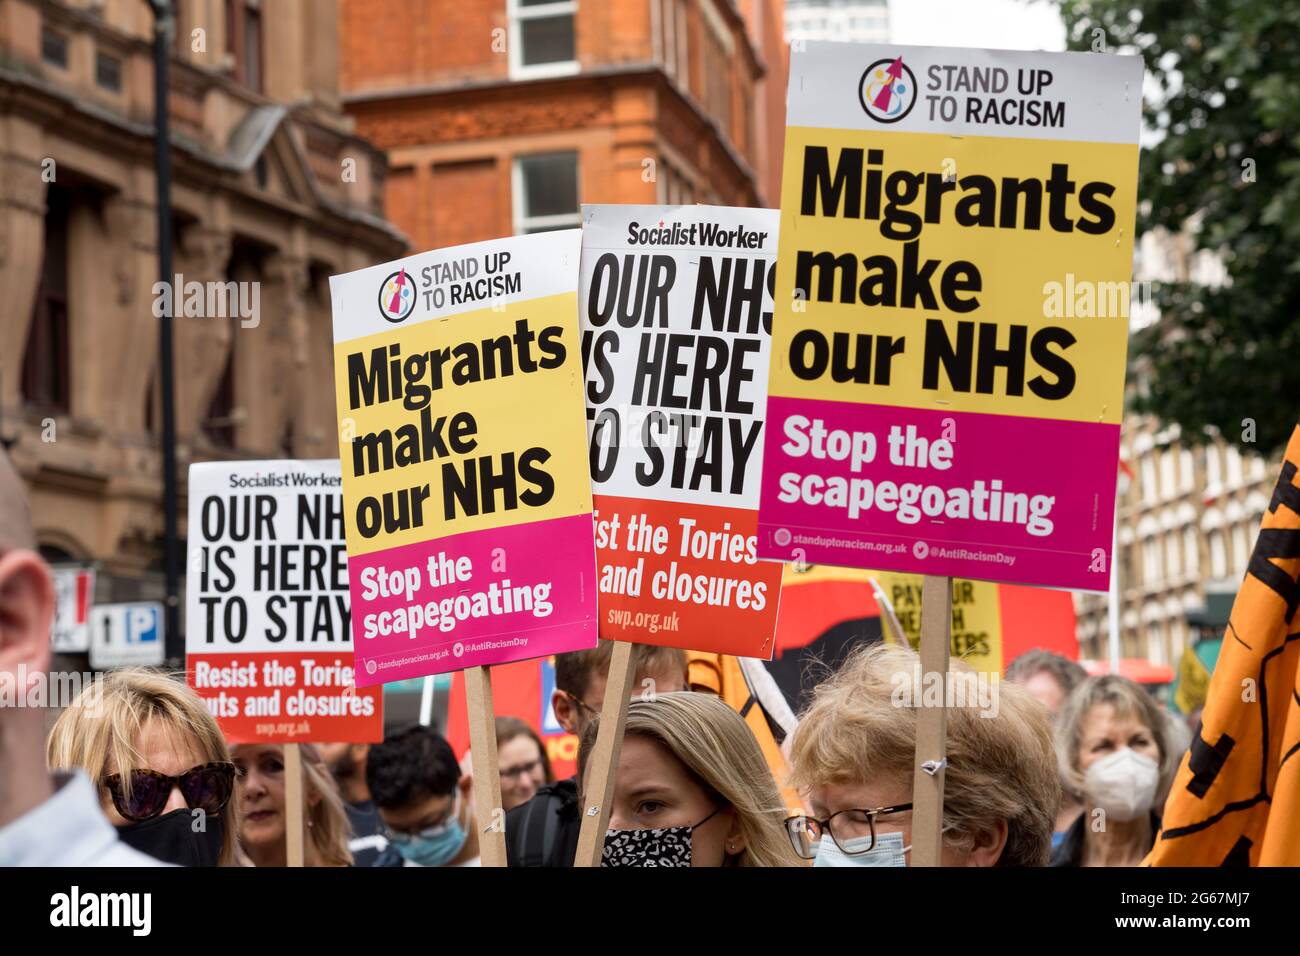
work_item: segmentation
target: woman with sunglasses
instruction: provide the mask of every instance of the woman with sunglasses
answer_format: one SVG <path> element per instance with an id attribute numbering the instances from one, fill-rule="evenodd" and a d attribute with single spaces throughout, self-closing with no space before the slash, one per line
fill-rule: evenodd
<path id="1" fill-rule="evenodd" d="M 285 866 L 287 862 L 284 757 L 282 744 L 238 744 L 231 747 L 233 764 L 238 768 L 237 793 L 241 821 L 240 846 L 255 866 Z M 339 790 L 317 747 L 311 744 L 300 744 L 304 782 L 302 797 L 306 837 L 303 850 L 304 865 L 309 867 L 350 866 L 354 860 L 348 846 L 351 830 Z"/>
<path id="2" fill-rule="evenodd" d="M 856 652 L 816 691 L 794 734 L 790 753 L 791 781 L 810 812 L 786 820 L 790 841 L 799 855 L 819 866 L 909 866 L 912 841 L 912 793 L 918 709 L 927 698 L 913 699 L 921 674 L 919 657 L 907 647 L 876 643 Z M 943 866 L 1046 866 L 1061 791 L 1047 711 L 1020 686 L 994 679 L 989 700 L 966 693 L 964 706 L 949 706 L 946 718 L 946 759 L 941 847 Z M 947 680 L 976 678 L 971 667 L 952 660 Z"/>
<path id="3" fill-rule="evenodd" d="M 165 862 L 187 866 L 235 865 L 238 828 L 233 798 L 236 772 L 222 734 L 203 701 L 181 680 L 147 668 L 125 668 L 106 675 L 101 683 L 90 684 L 59 717 L 51 732 L 46 752 L 50 770 L 82 769 L 98 784 L 103 808 L 124 843 Z"/>

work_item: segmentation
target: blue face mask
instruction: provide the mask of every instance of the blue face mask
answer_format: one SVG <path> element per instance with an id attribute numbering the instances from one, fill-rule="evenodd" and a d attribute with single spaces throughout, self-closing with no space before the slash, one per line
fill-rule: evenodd
<path id="1" fill-rule="evenodd" d="M 902 832 L 877 833 L 876 845 L 866 853 L 845 854 L 827 833 L 821 837 L 813 863 L 814 867 L 903 867 L 907 866 L 905 854 L 912 848 L 904 845 Z M 848 849 L 852 850 L 870 845 L 872 839 L 868 836 L 846 842 Z"/>
<path id="2" fill-rule="evenodd" d="M 468 836 L 459 819 L 459 796 L 457 797 L 457 809 L 446 822 L 415 834 L 393 834 L 390 840 L 404 859 L 419 866 L 438 867 L 447 864 L 462 850 Z"/>

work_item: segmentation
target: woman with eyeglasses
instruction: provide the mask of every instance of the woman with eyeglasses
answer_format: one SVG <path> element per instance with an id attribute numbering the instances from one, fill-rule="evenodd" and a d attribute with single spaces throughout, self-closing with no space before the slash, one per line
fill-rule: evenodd
<path id="1" fill-rule="evenodd" d="M 912 699 L 921 677 L 919 657 L 910 649 L 891 644 L 874 644 L 855 652 L 830 678 L 819 686 L 793 737 L 790 756 L 792 782 L 810 812 L 787 820 L 788 835 L 797 853 L 817 866 L 907 866 L 910 862 L 913 811 L 912 794 L 918 710 L 927 698 Z M 992 681 L 987 696 L 970 694 L 947 711 L 941 858 L 943 866 L 1046 866 L 1061 792 L 1047 712 L 1020 685 Z M 952 660 L 947 680 L 969 682 L 977 677 L 967 664 Z"/>
<path id="2" fill-rule="evenodd" d="M 236 772 L 222 734 L 203 701 L 182 680 L 157 671 L 141 668 L 126 668 L 106 674 L 102 682 L 91 683 L 57 719 L 47 743 L 47 760 L 51 770 L 83 769 L 98 786 L 103 809 L 125 843 L 164 862 L 187 866 L 235 865 L 238 828 L 233 797 Z"/>
<path id="3" fill-rule="evenodd" d="M 751 731 L 737 712 L 715 695 L 687 691 L 661 694 L 630 702 L 601 864 L 608 867 L 736 867 L 804 865 L 792 849 L 782 822 L 787 812 L 768 765 Z M 579 748 L 579 778 L 585 785 L 588 762 L 599 729 L 599 717 L 584 730 Z"/>
<path id="4" fill-rule="evenodd" d="M 260 867 L 287 865 L 287 824 L 284 752 L 281 744 L 239 744 L 231 746 L 232 760 L 238 770 L 237 793 L 241 824 L 240 845 L 253 864 Z M 302 818 L 305 824 L 303 863 L 309 867 L 352 866 L 353 858 L 348 846 L 351 830 L 339 790 L 317 747 L 311 744 L 300 744 L 304 782 L 302 790 Z"/>
<path id="5" fill-rule="evenodd" d="M 516 717 L 497 717 L 495 721 L 499 773 L 501 782 L 503 809 L 509 810 L 528 801 L 542 785 L 554 782 L 554 774 L 541 739 L 529 724 Z"/>

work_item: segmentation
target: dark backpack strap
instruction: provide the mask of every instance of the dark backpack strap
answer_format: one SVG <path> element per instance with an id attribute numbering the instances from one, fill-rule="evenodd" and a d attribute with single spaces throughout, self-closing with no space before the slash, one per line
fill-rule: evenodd
<path id="1" fill-rule="evenodd" d="M 511 867 L 545 867 L 565 864 L 556 862 L 555 857 L 566 811 L 576 802 L 576 787 L 568 780 L 542 786 L 530 800 L 508 812 L 506 823 L 508 862 Z"/>
<path id="2" fill-rule="evenodd" d="M 529 801 L 524 822 L 523 849 L 521 865 L 527 867 L 542 867 L 547 865 L 547 832 L 551 827 L 550 819 L 555 813 L 555 801 L 553 795 L 548 792 L 540 792 Z"/>

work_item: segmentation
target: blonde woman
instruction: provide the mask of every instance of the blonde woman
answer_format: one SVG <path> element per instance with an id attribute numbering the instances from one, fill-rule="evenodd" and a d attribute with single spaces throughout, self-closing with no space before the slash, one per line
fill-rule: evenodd
<path id="1" fill-rule="evenodd" d="M 124 843 L 165 862 L 187 866 L 235 865 L 237 826 L 233 796 L 236 771 L 221 732 L 201 698 L 178 677 L 143 668 L 127 668 L 107 674 L 101 684 L 90 684 L 58 718 L 47 742 L 47 761 L 51 771 L 83 769 L 99 790 L 101 805 Z"/>
<path id="2" fill-rule="evenodd" d="M 1072 690 L 1058 718 L 1055 732 L 1060 773 L 1067 786 L 1083 795 L 1083 808 L 1052 855 L 1052 867 L 1092 866 L 1138 866 L 1153 846 L 1160 825 L 1159 808 L 1173 781 L 1185 747 L 1172 739 L 1166 712 L 1140 685 L 1120 675 L 1106 675 L 1088 678 Z"/>
<path id="3" fill-rule="evenodd" d="M 913 699 L 922 679 L 918 655 L 899 645 L 874 644 L 855 652 L 830 678 L 819 686 L 793 737 L 790 755 L 791 781 L 811 811 L 788 822 L 789 837 L 802 857 L 815 859 L 815 866 L 907 866 L 912 842 L 912 793 L 918 710 L 924 700 Z M 965 694 L 969 705 L 948 708 L 947 716 L 941 863 L 946 866 L 1046 866 L 1061 792 L 1047 711 L 1021 686 L 1005 682 L 984 686 L 988 694 Z M 973 681 L 978 676 L 964 662 L 951 661 L 947 680 Z"/>
<path id="4" fill-rule="evenodd" d="M 232 759 L 239 771 L 237 790 L 241 824 L 240 839 L 241 847 L 255 866 L 285 866 L 287 861 L 284 757 L 282 744 L 239 744 L 232 746 Z M 348 846 L 351 830 L 341 796 L 318 748 L 311 744 L 300 744 L 304 780 L 303 793 L 303 819 L 305 823 L 304 864 L 309 867 L 350 866 L 354 860 Z"/>
<path id="5" fill-rule="evenodd" d="M 712 695 L 690 692 L 673 692 L 630 703 L 603 855 L 603 866 L 800 866 L 784 828 L 785 806 L 761 750 L 743 719 L 722 700 Z M 579 779 L 585 782 L 588 760 L 598 732 L 598 718 L 584 730 L 579 751 Z"/>

